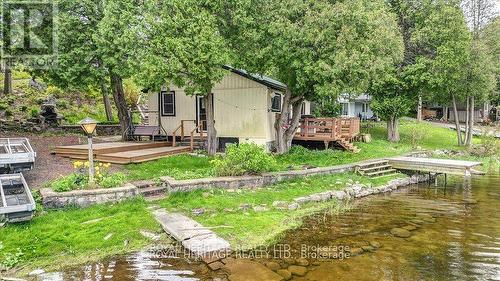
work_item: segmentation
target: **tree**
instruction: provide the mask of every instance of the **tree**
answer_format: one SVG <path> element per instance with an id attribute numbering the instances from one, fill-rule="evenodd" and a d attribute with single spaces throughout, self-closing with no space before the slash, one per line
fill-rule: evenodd
<path id="1" fill-rule="evenodd" d="M 185 88 L 187 95 L 200 95 L 204 96 L 207 112 L 207 139 L 208 143 L 207 150 L 210 155 L 214 155 L 218 147 L 217 136 L 217 131 L 215 127 L 212 89 L 217 82 L 221 81 L 226 73 L 222 66 L 228 63 L 229 51 L 224 39 L 220 34 L 217 19 L 213 13 L 213 6 L 205 6 L 194 0 L 175 0 L 173 1 L 151 1 L 147 2 L 148 11 L 143 30 L 146 43 L 141 56 L 141 66 L 140 81 L 144 84 L 157 91 L 164 87 L 174 84 Z"/>
<path id="2" fill-rule="evenodd" d="M 93 36 L 97 46 L 97 53 L 101 59 L 102 67 L 106 70 L 111 82 L 111 89 L 121 127 L 123 140 L 127 138 L 127 131 L 131 129 L 132 125 L 132 121 L 126 99 L 123 84 L 123 80 L 132 76 L 137 72 L 136 64 L 138 64 L 137 53 L 144 43 L 142 35 L 141 24 L 144 17 L 142 5 L 142 1 L 132 0 L 108 0 L 103 3 L 103 17 L 97 24 L 97 28 L 96 32 Z"/>
<path id="3" fill-rule="evenodd" d="M 420 69 L 424 70 L 418 77 L 422 83 L 426 83 L 428 88 L 441 100 L 451 100 L 452 102 L 458 142 L 461 146 L 464 143 L 458 118 L 457 102 L 465 100 L 463 79 L 467 76 L 465 70 L 470 60 L 470 34 L 467 28 L 462 12 L 458 6 L 440 2 L 440 3 L 433 5 L 434 7 L 423 21 L 419 23 L 414 40 L 416 44 L 420 45 L 424 51 L 420 53 L 416 60 L 416 66 Z"/>
<path id="4" fill-rule="evenodd" d="M 78 90 L 85 91 L 91 88 L 96 88 L 101 90 L 106 116 L 108 121 L 113 121 L 113 116 L 111 104 L 109 97 L 109 76 L 107 70 L 103 64 L 102 59 L 98 52 L 98 46 L 94 36 L 96 32 L 98 23 L 104 18 L 103 9 L 104 2 L 101 0 L 93 0 L 75 1 L 63 0 L 59 2 L 59 11 L 56 16 L 59 24 L 58 48 L 57 63 L 59 67 L 45 71 L 35 70 L 31 72 L 36 76 L 41 76 L 50 83 L 63 89 L 70 90 Z"/>
<path id="5" fill-rule="evenodd" d="M 275 122 L 277 153 L 286 153 L 289 149 L 300 120 L 300 113 L 302 102 L 307 99 L 313 101 L 323 97 L 331 97 L 335 99 L 340 93 L 363 93 L 368 89 L 370 80 L 374 79 L 401 59 L 402 45 L 393 16 L 388 12 L 383 1 L 367 1 L 363 0 L 349 1 L 278 0 L 270 1 L 262 1 L 254 0 L 251 6 L 259 12 L 254 13 L 257 19 L 245 26 L 244 40 L 239 40 L 238 57 L 242 58 L 240 64 L 254 72 L 266 72 L 288 85 L 284 96 L 281 112 Z"/>

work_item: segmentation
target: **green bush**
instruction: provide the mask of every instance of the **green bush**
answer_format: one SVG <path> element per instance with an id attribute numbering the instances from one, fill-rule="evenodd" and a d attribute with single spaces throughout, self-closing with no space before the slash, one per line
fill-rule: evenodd
<path id="1" fill-rule="evenodd" d="M 30 110 L 30 117 L 35 118 L 37 118 L 40 112 L 39 108 L 35 107 L 32 107 Z"/>
<path id="2" fill-rule="evenodd" d="M 57 87 L 53 86 L 48 86 L 46 90 L 46 96 L 51 96 L 56 98 L 60 98 L 64 96 L 64 91 Z"/>
<path id="3" fill-rule="evenodd" d="M 238 145 L 230 145 L 227 147 L 225 156 L 221 156 L 211 161 L 217 176 L 236 176 L 248 174 L 253 175 L 276 170 L 277 168 L 277 163 L 273 156 L 267 153 L 262 147 L 252 143 L 245 143 Z"/>

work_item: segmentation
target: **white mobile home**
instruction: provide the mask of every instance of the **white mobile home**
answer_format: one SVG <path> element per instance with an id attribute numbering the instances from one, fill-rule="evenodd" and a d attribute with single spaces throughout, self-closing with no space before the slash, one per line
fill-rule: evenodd
<path id="1" fill-rule="evenodd" d="M 221 147 L 228 143 L 234 143 L 253 142 L 271 148 L 275 138 L 274 121 L 281 110 L 282 98 L 286 85 L 269 77 L 262 75 L 251 74 L 243 70 L 227 67 L 227 75 L 213 88 L 214 98 L 214 110 L 215 124 Z M 183 124 L 184 133 L 188 135 L 192 130 L 197 131 L 197 125 L 202 125 L 206 119 L 206 109 L 203 97 L 199 96 L 188 96 L 183 89 L 172 85 L 169 89 L 165 89 L 158 93 L 149 93 L 148 104 L 150 112 L 156 112 L 149 114 L 149 125 L 160 126 L 163 132 L 170 136 Z M 310 115 L 310 103 L 305 101 L 302 115 Z M 180 136 L 180 132 L 176 132 L 176 136 Z"/>

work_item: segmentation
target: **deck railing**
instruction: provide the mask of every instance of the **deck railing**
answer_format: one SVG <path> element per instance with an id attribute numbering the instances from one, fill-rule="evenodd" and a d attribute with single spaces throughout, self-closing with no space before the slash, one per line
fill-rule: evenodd
<path id="1" fill-rule="evenodd" d="M 308 141 L 309 140 L 321 140 L 326 141 L 331 140 L 331 141 L 343 138 L 349 140 L 358 135 L 360 131 L 360 122 L 359 118 L 305 118 L 300 120 L 299 127 L 295 136 L 296 139 Z"/>
<path id="2" fill-rule="evenodd" d="M 193 122 L 196 127 L 196 120 L 181 120 L 181 124 L 173 131 L 172 146 L 176 147 L 176 139 L 177 135 L 179 132 L 180 130 L 180 134 L 181 140 L 183 140 L 185 136 L 185 123 L 192 122 Z"/>

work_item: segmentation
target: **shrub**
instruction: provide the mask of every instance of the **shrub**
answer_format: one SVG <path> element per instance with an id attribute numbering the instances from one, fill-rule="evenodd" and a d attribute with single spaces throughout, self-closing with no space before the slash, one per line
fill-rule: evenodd
<path id="1" fill-rule="evenodd" d="M 98 163 L 95 167 L 95 186 L 89 186 L 88 179 L 88 172 L 89 162 L 75 161 L 73 165 L 76 171 L 68 175 L 61 177 L 51 183 L 50 185 L 55 192 L 65 192 L 80 189 L 97 188 L 110 188 L 122 185 L 126 181 L 126 176 L 122 173 L 115 173 L 111 174 L 109 171 L 110 164 Z"/>
<path id="2" fill-rule="evenodd" d="M 211 161 L 214 167 L 216 175 L 221 176 L 236 176 L 248 174 L 254 175 L 264 172 L 272 171 L 277 169 L 277 163 L 273 156 L 267 153 L 262 147 L 252 143 L 243 143 L 245 144 L 234 145 L 236 144 L 230 145 L 226 148 L 226 155 L 217 158 Z"/>
<path id="3" fill-rule="evenodd" d="M 35 118 L 37 118 L 38 117 L 40 112 L 39 108 L 35 107 L 34 107 L 30 109 L 30 117 Z"/>
<path id="4" fill-rule="evenodd" d="M 55 86 L 48 86 L 46 90 L 46 96 L 51 96 L 56 98 L 60 98 L 64 96 L 64 91 L 59 88 Z"/>

